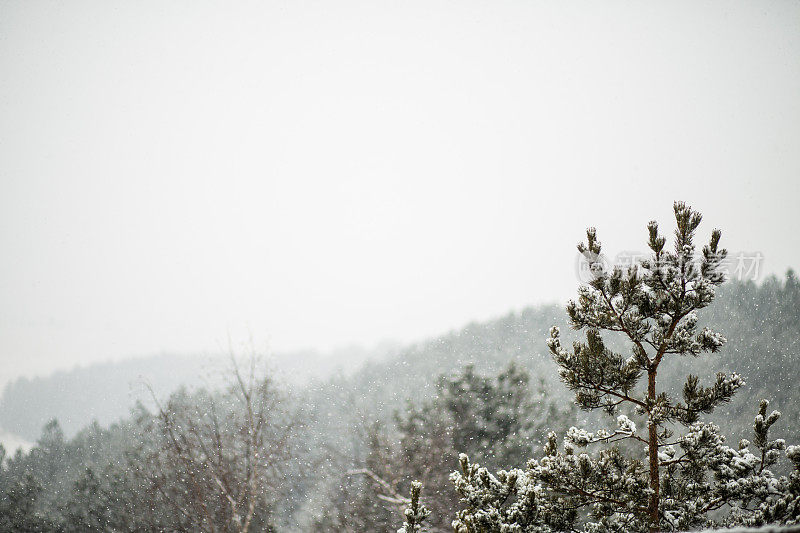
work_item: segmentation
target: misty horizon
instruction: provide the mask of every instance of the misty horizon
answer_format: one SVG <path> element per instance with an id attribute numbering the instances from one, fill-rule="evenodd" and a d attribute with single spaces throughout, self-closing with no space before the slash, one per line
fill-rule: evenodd
<path id="1" fill-rule="evenodd" d="M 88 1 L 57 4 L 6 2 L 1 5 L 0 90 L 0 241 L 5 259 L 0 267 L 0 347 L 7 375 L 35 374 L 83 363 L 165 352 L 207 352 L 250 337 L 278 352 L 420 339 L 533 304 L 565 301 L 574 290 L 575 243 L 594 225 L 612 255 L 646 239 L 643 225 L 653 217 L 667 224 L 673 200 L 685 200 L 724 230 L 723 242 L 731 251 L 763 254 L 762 275 L 780 275 L 800 261 L 794 233 L 799 221 L 794 204 L 800 192 L 800 79 L 797 4 L 731 2 L 718 12 L 711 3 L 688 9 L 583 3 L 562 7 L 509 2 L 497 7 L 475 2 L 453 11 L 444 3 L 410 3 L 403 8 L 342 2 L 327 6 L 244 3 L 219 12 L 210 4 L 109 4 Z"/>

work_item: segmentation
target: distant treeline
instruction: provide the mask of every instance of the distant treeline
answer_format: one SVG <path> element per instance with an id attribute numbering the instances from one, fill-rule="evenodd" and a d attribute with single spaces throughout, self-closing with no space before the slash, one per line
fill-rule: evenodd
<path id="1" fill-rule="evenodd" d="M 65 371 L 58 371 L 47 377 L 19 378 L 7 384 L 0 395 L 0 429 L 33 442 L 49 420 L 57 419 L 66 436 L 71 437 L 94 420 L 105 426 L 129 416 L 132 409 L 138 401 L 152 407 L 150 388 L 162 399 L 181 386 L 216 388 L 223 383 L 223 371 L 229 356 L 219 354 L 189 355 L 164 354 L 113 362 L 98 363 Z M 292 385 L 305 385 L 314 380 L 326 379 L 336 373 L 351 373 L 367 359 L 385 358 L 396 349 L 393 345 L 386 344 L 370 350 L 355 347 L 338 349 L 329 354 L 311 350 L 275 355 L 269 358 L 270 369 Z"/>
<path id="2" fill-rule="evenodd" d="M 401 349 L 383 347 L 372 352 L 360 349 L 342 350 L 326 358 L 314 352 L 296 354 L 278 359 L 273 366 L 284 373 L 294 375 L 314 369 L 312 376 L 319 379 L 339 368 L 350 369 L 363 360 L 368 362 L 346 378 L 331 378 L 326 387 L 340 386 L 357 391 L 358 401 L 367 409 L 376 405 L 398 405 L 411 396 L 409 386 L 416 375 L 436 376 L 474 363 L 476 370 L 496 372 L 510 361 L 516 361 L 535 376 L 553 384 L 557 382 L 555 370 L 544 343 L 550 326 L 557 325 L 569 335 L 562 306 L 544 305 L 525 309 L 488 322 L 470 324 L 458 331 Z M 726 409 L 725 417 L 743 415 L 759 397 L 767 395 L 786 411 L 783 417 L 794 416 L 791 427 L 800 427 L 800 410 L 788 408 L 800 401 L 795 393 L 800 359 L 800 298 L 797 277 L 791 270 L 783 281 L 772 276 L 759 284 L 733 280 L 721 286 L 717 300 L 701 319 L 714 324 L 729 340 L 720 355 L 687 363 L 696 374 L 736 370 L 749 384 Z M 31 441 L 35 440 L 44 424 L 57 418 L 68 437 L 95 419 L 103 425 L 126 417 L 136 401 L 149 399 L 145 383 L 163 396 L 181 385 L 220 385 L 220 376 L 210 370 L 209 358 L 163 355 L 152 357 L 90 366 L 39 378 L 21 378 L 8 384 L 0 397 L 0 427 Z M 434 385 L 430 383 L 420 385 L 429 395 Z M 684 376 L 685 369 L 673 364 L 675 371 Z"/>

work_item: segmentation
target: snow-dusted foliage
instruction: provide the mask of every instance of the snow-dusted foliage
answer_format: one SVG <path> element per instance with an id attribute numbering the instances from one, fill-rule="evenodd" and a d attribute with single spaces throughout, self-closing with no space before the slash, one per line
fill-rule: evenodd
<path id="1" fill-rule="evenodd" d="M 708 327 L 698 331 L 698 311 L 709 305 L 725 276 L 719 267 L 727 252 L 719 247 L 721 232 L 715 229 L 701 254 L 695 254 L 694 237 L 702 216 L 681 202 L 674 205 L 676 223 L 674 251 L 668 250 L 655 222 L 648 224 L 650 258 L 638 264 L 608 270 L 602 260 L 600 244 L 592 227 L 587 232 L 587 243 L 577 246 L 588 262 L 594 279 L 579 289 L 578 299 L 566 305 L 573 328 L 586 330 L 586 342 L 575 342 L 570 350 L 562 346 L 559 328 L 552 327 L 548 344 L 562 380 L 574 394 L 577 406 L 585 410 L 601 409 L 618 417 L 614 431 L 569 428 L 560 449 L 556 435 L 551 433 L 543 458 L 530 461 L 525 469 L 502 470 L 495 475 L 461 455 L 459 471 L 450 476 L 465 505 L 452 524 L 457 533 L 568 531 L 672 531 L 736 525 L 758 526 L 770 523 L 797 524 L 800 475 L 800 449 L 768 438 L 768 430 L 780 415 L 777 411 L 767 415 L 768 402 L 763 401 L 755 420 L 753 443 L 742 441 L 736 449 L 727 446 L 718 426 L 701 421 L 701 416 L 730 399 L 745 382 L 738 374 L 718 374 L 710 385 L 702 386 L 697 376 L 687 376 L 681 400 L 666 393 L 656 380 L 663 358 L 716 352 L 725 344 L 725 338 Z M 631 352 L 627 358 L 606 346 L 601 332 L 619 333 L 629 340 Z M 776 476 L 769 468 L 781 457 L 783 449 L 795 468 L 790 476 Z M 641 431 L 629 416 L 642 419 Z"/>
<path id="2" fill-rule="evenodd" d="M 544 457 L 530 461 L 525 469 L 513 469 L 492 474 L 485 468 L 470 462 L 465 453 L 460 456 L 460 471 L 453 473 L 451 478 L 465 505 L 452 524 L 457 533 L 493 532 L 524 533 L 579 530 L 592 532 L 648 530 L 648 499 L 651 494 L 646 464 L 638 459 L 627 457 L 616 447 L 603 449 L 595 454 L 580 453 L 575 449 L 598 441 L 596 435 L 614 435 L 609 432 L 586 433 L 572 427 L 559 450 L 556 434 L 551 433 Z M 768 440 L 768 429 L 778 418 L 778 412 L 766 415 L 768 403 L 764 400 L 754 422 L 754 443 L 744 440 L 735 449 L 725 445 L 718 426 L 696 422 L 672 445 L 665 446 L 659 456 L 661 496 L 660 502 L 661 528 L 666 531 L 691 531 L 706 527 L 741 526 L 755 527 L 775 523 L 790 525 L 800 524 L 800 446 L 785 447 L 783 440 Z M 777 476 L 767 468 L 777 462 L 784 447 L 794 469 L 789 476 Z"/>
<path id="3" fill-rule="evenodd" d="M 426 518 L 430 515 L 430 511 L 420 502 L 420 493 L 423 485 L 418 481 L 414 481 L 411 485 L 411 497 L 408 506 L 404 511 L 405 521 L 403 525 L 398 531 L 398 533 L 419 533 L 423 531 L 422 526 Z"/>

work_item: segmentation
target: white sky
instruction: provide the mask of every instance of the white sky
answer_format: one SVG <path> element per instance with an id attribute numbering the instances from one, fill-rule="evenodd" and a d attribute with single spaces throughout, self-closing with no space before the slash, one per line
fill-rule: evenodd
<path id="1" fill-rule="evenodd" d="M 646 222 L 655 217 L 669 230 L 672 200 L 684 199 L 705 213 L 704 234 L 719 225 L 728 249 L 763 252 L 767 273 L 800 266 L 800 2 L 688 2 L 382 1 L 137 2 L 132 1 L 0 2 L 0 384 L 14 377 L 100 360 L 167 351 L 212 351 L 249 333 L 278 350 L 414 340 L 535 303 L 565 300 L 576 292 L 575 248 L 586 226 L 595 224 L 609 251 L 644 248 Z"/>

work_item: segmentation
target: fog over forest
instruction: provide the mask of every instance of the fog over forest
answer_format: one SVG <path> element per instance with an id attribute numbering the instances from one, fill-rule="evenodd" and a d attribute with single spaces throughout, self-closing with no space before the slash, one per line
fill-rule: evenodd
<path id="1" fill-rule="evenodd" d="M 197 1 L 0 1 L 0 532 L 428 532 L 483 533 L 685 531 L 800 527 L 800 213 L 800 3 L 780 1 L 628 2 L 460 1 Z"/>

